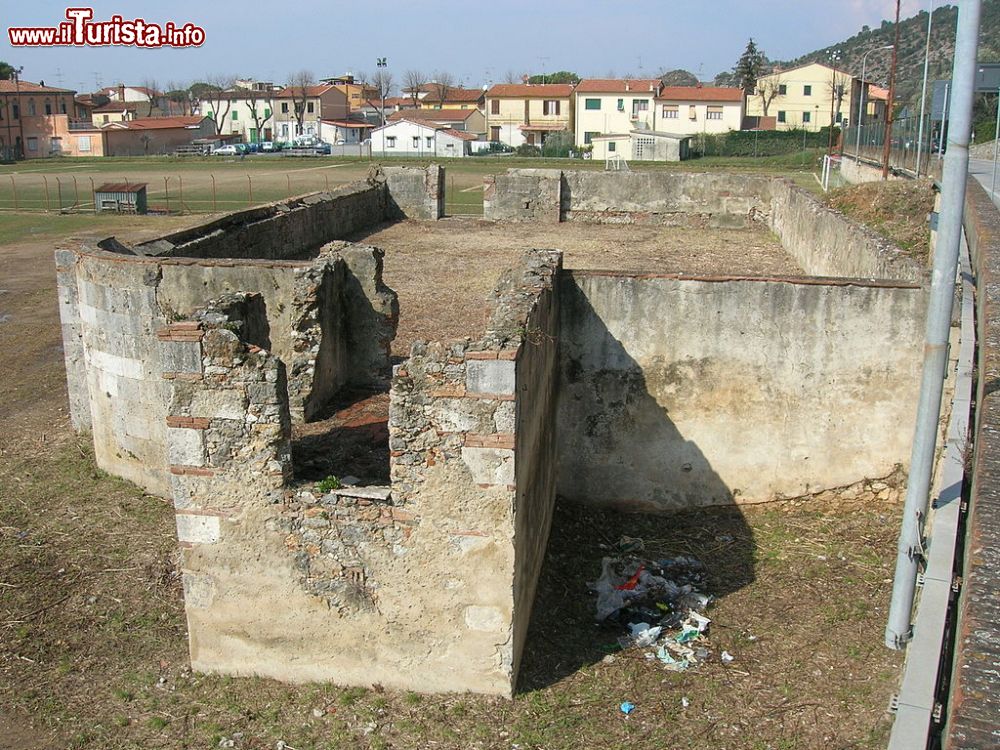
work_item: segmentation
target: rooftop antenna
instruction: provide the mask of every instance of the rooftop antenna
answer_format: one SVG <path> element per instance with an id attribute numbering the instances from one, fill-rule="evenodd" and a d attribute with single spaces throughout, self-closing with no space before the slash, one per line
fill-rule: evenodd
<path id="1" fill-rule="evenodd" d="M 644 77 L 642 76 L 643 70 L 642 57 L 640 54 L 638 57 L 638 68 L 639 78 Z"/>
<path id="2" fill-rule="evenodd" d="M 551 59 L 547 56 L 541 56 L 538 58 L 542 65 L 542 83 L 545 84 L 546 82 L 547 62 Z"/>
<path id="3" fill-rule="evenodd" d="M 58 87 L 62 88 L 63 80 L 63 75 L 60 67 L 57 67 L 55 73 L 55 77 Z"/>
<path id="4" fill-rule="evenodd" d="M 93 74 L 95 82 L 95 91 L 99 91 L 102 87 L 102 83 L 101 76 L 100 72 L 95 71 Z"/>

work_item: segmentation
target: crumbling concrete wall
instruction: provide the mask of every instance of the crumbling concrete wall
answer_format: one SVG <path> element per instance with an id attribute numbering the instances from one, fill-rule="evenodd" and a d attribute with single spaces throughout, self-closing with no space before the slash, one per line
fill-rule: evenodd
<path id="1" fill-rule="evenodd" d="M 248 328 L 210 312 L 171 326 L 172 334 L 201 347 L 202 373 L 193 373 L 173 397 L 172 429 L 207 430 L 206 436 L 180 435 L 192 462 L 170 467 L 183 484 L 175 499 L 186 549 L 182 560 L 193 664 L 199 670 L 240 674 L 255 673 L 292 681 L 329 679 L 348 684 L 382 684 L 399 688 L 511 694 L 554 503 L 555 469 L 550 446 L 554 444 L 558 294 L 553 284 L 561 261 L 558 253 L 535 253 L 499 286 L 488 334 L 478 342 L 414 343 L 411 358 L 397 366 L 392 385 L 390 419 L 391 487 L 323 491 L 287 484 L 287 418 L 283 407 L 280 360 L 239 340 Z M 239 485 L 229 471 L 248 455 L 269 478 L 244 500 L 229 490 Z M 213 309 L 243 310 L 246 305 L 216 304 Z M 224 444 L 224 449 L 206 453 L 201 446 Z"/>
<path id="2" fill-rule="evenodd" d="M 773 179 L 771 183 L 771 197 L 768 218 L 769 226 L 780 239 L 784 248 L 809 275 L 875 279 L 888 279 L 922 284 L 926 276 L 926 269 L 903 253 L 899 248 L 867 228 L 849 219 L 841 213 L 826 206 L 809 193 L 786 180 Z"/>
<path id="3" fill-rule="evenodd" d="M 574 271 L 564 274 L 561 284 L 561 375 L 559 405 L 559 494 L 582 502 L 653 511 L 801 496 L 889 474 L 908 457 L 919 380 L 925 295 L 921 288 L 899 284 L 782 279 L 687 278 Z"/>
<path id="4" fill-rule="evenodd" d="M 386 218 L 397 219 L 437 220 L 444 216 L 445 184 L 445 169 L 433 164 L 425 168 L 413 167 L 382 167 L 379 171 L 379 179 L 383 179 L 387 188 L 386 207 Z"/>
<path id="5" fill-rule="evenodd" d="M 494 221 L 536 221 L 544 223 L 559 223 L 562 219 L 562 171 L 553 169 L 520 169 L 510 170 L 506 174 L 488 175 L 484 178 L 484 219 Z"/>

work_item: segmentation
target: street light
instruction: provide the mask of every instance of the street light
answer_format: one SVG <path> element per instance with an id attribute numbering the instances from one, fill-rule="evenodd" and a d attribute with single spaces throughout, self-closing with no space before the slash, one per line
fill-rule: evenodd
<path id="1" fill-rule="evenodd" d="M 857 125 L 856 154 L 856 159 L 860 160 L 861 127 L 863 122 L 864 102 L 866 82 L 865 76 L 867 56 L 873 52 L 892 49 L 894 45 L 886 45 L 886 46 L 875 48 L 864 53 L 861 80 L 861 89 L 858 114 Z"/>
<path id="2" fill-rule="evenodd" d="M 833 146 L 833 130 L 835 122 L 835 106 L 837 94 L 837 64 L 841 58 L 841 50 L 835 50 L 830 53 L 829 58 L 832 64 L 833 72 L 831 83 L 831 119 L 829 127 L 828 149 L 827 154 L 832 156 Z"/>
<path id="3" fill-rule="evenodd" d="M 385 89 L 384 70 L 387 66 L 387 57 L 381 57 L 377 59 L 376 65 L 380 72 L 379 75 L 379 85 L 381 97 L 381 121 L 383 127 L 386 123 L 385 112 Z"/>

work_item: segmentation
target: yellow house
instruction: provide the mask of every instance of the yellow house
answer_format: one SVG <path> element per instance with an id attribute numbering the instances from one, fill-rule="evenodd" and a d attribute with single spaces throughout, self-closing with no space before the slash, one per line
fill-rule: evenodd
<path id="1" fill-rule="evenodd" d="M 486 92 L 486 133 L 491 141 L 504 143 L 514 147 L 526 144 L 541 146 L 547 137 L 554 132 L 573 130 L 573 84 L 496 84 Z"/>
<path id="2" fill-rule="evenodd" d="M 322 79 L 323 82 L 331 85 L 346 96 L 348 108 L 352 111 L 361 109 L 369 99 L 373 100 L 378 98 L 378 91 L 375 87 L 355 79 L 353 75 L 348 74 L 340 77 Z"/>
<path id="3" fill-rule="evenodd" d="M 851 121 L 856 108 L 861 83 L 848 72 L 818 63 L 811 63 L 794 68 L 775 72 L 759 79 L 757 89 L 747 100 L 746 114 L 751 117 L 775 116 L 777 130 L 803 129 L 814 130 L 830 126 L 831 120 L 839 126 Z"/>

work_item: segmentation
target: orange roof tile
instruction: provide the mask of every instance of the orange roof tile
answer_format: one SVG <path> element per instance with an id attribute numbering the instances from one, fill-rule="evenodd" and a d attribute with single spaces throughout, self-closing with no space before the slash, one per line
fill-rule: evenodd
<path id="1" fill-rule="evenodd" d="M 0 93 L 15 93 L 18 91 L 22 94 L 29 93 L 45 93 L 74 94 L 76 91 L 53 87 L 22 80 L 16 82 L 12 79 L 0 79 Z"/>
<path id="2" fill-rule="evenodd" d="M 659 79 L 585 79 L 580 81 L 576 88 L 576 93 L 636 93 L 654 91 L 659 87 L 660 83 Z"/>
<path id="3" fill-rule="evenodd" d="M 573 92 L 574 88 L 573 84 L 496 84 L 487 91 L 487 96 L 494 98 L 512 97 L 521 98 L 568 98 Z"/>
<path id="4" fill-rule="evenodd" d="M 691 87 L 673 86 L 663 88 L 656 100 L 692 101 L 740 102 L 743 98 L 743 92 L 741 88 L 725 87 Z"/>

